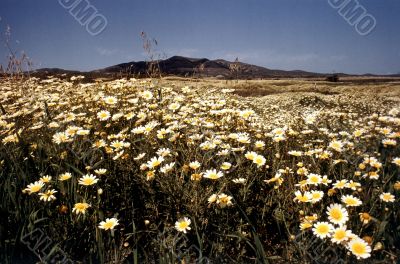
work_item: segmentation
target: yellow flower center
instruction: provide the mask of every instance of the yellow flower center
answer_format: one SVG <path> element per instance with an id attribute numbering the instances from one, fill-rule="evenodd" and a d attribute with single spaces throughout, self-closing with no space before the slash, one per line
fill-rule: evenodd
<path id="1" fill-rule="evenodd" d="M 104 228 L 107 229 L 111 229 L 114 225 L 114 223 L 112 222 L 107 222 L 104 224 Z"/>
<path id="2" fill-rule="evenodd" d="M 86 209 L 86 205 L 82 203 L 79 203 L 75 205 L 76 208 L 80 210 L 85 210 Z"/>
<path id="3" fill-rule="evenodd" d="M 31 192 L 38 192 L 42 187 L 40 185 L 36 185 L 32 187 L 31 188 Z"/>
<path id="4" fill-rule="evenodd" d="M 342 219 L 343 215 L 340 209 L 334 208 L 336 209 L 331 210 L 330 215 L 333 219 L 338 220 Z"/>
<path id="5" fill-rule="evenodd" d="M 346 198 L 344 202 L 348 205 L 356 205 L 357 203 L 355 199 L 350 198 Z"/>
<path id="6" fill-rule="evenodd" d="M 329 232 L 329 227 L 326 225 L 319 225 L 317 229 L 317 232 L 320 234 L 325 234 Z"/>
<path id="7" fill-rule="evenodd" d="M 87 185 L 90 185 L 94 183 L 94 180 L 91 178 L 87 178 L 83 180 L 83 183 Z"/>
<path id="8" fill-rule="evenodd" d="M 188 227 L 188 223 L 184 221 L 179 223 L 179 228 L 184 229 L 186 229 Z"/>
<path id="9" fill-rule="evenodd" d="M 310 178 L 310 182 L 314 183 L 318 183 L 319 182 L 319 178 L 317 176 L 313 176 Z"/>
<path id="10" fill-rule="evenodd" d="M 339 240 L 343 240 L 346 236 L 346 232 L 343 230 L 339 230 L 335 232 L 334 237 L 335 239 Z"/>
<path id="11" fill-rule="evenodd" d="M 361 243 L 357 243 L 359 242 L 355 243 L 352 246 L 352 250 L 355 254 L 359 254 L 360 255 L 366 253 L 366 250 L 365 245 L 364 245 Z"/>

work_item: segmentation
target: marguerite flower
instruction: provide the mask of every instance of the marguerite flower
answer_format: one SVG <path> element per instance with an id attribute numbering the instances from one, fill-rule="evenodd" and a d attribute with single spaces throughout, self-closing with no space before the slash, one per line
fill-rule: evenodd
<path id="1" fill-rule="evenodd" d="M 111 113 L 105 110 L 101 111 L 97 113 L 97 118 L 101 121 L 105 121 L 109 119 L 111 115 L 109 114 Z"/>
<path id="2" fill-rule="evenodd" d="M 231 196 L 229 196 L 223 193 L 222 193 L 218 195 L 218 198 L 216 202 L 221 208 L 225 208 L 227 206 L 231 206 L 232 204 L 231 200 L 232 200 L 233 197 Z"/>
<path id="3" fill-rule="evenodd" d="M 379 196 L 382 201 L 387 202 L 394 202 L 395 200 L 395 196 L 390 193 L 383 193 Z"/>
<path id="4" fill-rule="evenodd" d="M 38 180 L 44 183 L 49 183 L 52 179 L 52 177 L 48 175 L 42 177 Z"/>
<path id="5" fill-rule="evenodd" d="M 188 231 L 186 230 L 191 230 L 190 223 L 191 225 L 191 220 L 189 218 L 185 217 L 183 218 L 178 220 L 175 224 L 175 228 L 180 232 L 186 233 Z"/>
<path id="6" fill-rule="evenodd" d="M 102 175 L 106 174 L 107 170 L 108 169 L 96 169 L 95 172 L 97 175 Z"/>
<path id="7" fill-rule="evenodd" d="M 116 97 L 112 96 L 107 96 L 103 98 L 104 102 L 109 105 L 115 105 L 118 101 L 118 99 Z"/>
<path id="8" fill-rule="evenodd" d="M 41 200 L 46 201 L 44 202 L 48 202 L 56 199 L 57 198 L 53 195 L 58 192 L 57 191 L 53 189 L 52 190 L 48 190 L 44 193 L 39 193 L 40 199 Z"/>
<path id="9" fill-rule="evenodd" d="M 24 191 L 28 192 L 30 194 L 35 193 L 39 191 L 40 191 L 40 189 L 44 187 L 44 183 L 41 181 L 36 181 L 36 182 L 29 184 L 25 190 Z"/>
<path id="10" fill-rule="evenodd" d="M 315 190 L 314 190 L 312 191 L 311 192 L 311 203 L 315 203 L 319 201 L 323 198 L 324 194 L 324 192 Z"/>
<path id="11" fill-rule="evenodd" d="M 266 161 L 265 157 L 261 155 L 258 155 L 253 158 L 253 163 L 254 163 L 259 167 L 263 166 L 264 164 L 265 166 Z"/>
<path id="12" fill-rule="evenodd" d="M 210 204 L 216 202 L 218 197 L 218 195 L 216 194 L 212 194 L 208 199 L 208 203 Z"/>
<path id="13" fill-rule="evenodd" d="M 245 155 L 246 159 L 250 160 L 254 160 L 255 157 L 259 155 L 255 152 L 247 152 Z"/>
<path id="14" fill-rule="evenodd" d="M 311 173 L 307 175 L 307 183 L 311 185 L 317 185 L 323 182 L 322 181 L 321 175 L 316 174 L 312 173 Z"/>
<path id="15" fill-rule="evenodd" d="M 223 170 L 229 170 L 231 168 L 232 164 L 228 162 L 224 162 L 221 166 L 220 168 Z"/>
<path id="16" fill-rule="evenodd" d="M 52 139 L 54 143 L 59 144 L 63 143 L 68 142 L 71 140 L 69 136 L 64 132 L 59 132 L 53 135 L 53 139 Z"/>
<path id="17" fill-rule="evenodd" d="M 320 238 L 323 239 L 331 236 L 331 233 L 334 229 L 333 225 L 327 222 L 318 222 L 316 223 L 315 223 L 313 228 L 312 230 L 314 234 L 315 235 Z"/>
<path id="18" fill-rule="evenodd" d="M 160 165 L 164 160 L 165 159 L 161 156 L 159 157 L 154 157 L 149 161 L 148 161 L 146 165 L 147 165 L 148 168 L 153 169 Z"/>
<path id="19" fill-rule="evenodd" d="M 104 221 L 100 222 L 99 227 L 101 229 L 108 230 L 112 230 L 116 227 L 115 226 L 119 225 L 118 221 L 120 221 L 115 218 L 108 218 Z"/>
<path id="20" fill-rule="evenodd" d="M 85 214 L 86 210 L 90 207 L 90 205 L 84 202 L 82 203 L 76 203 L 74 206 L 74 207 L 72 211 L 77 214 Z"/>
<path id="21" fill-rule="evenodd" d="M 87 186 L 92 185 L 98 182 L 99 179 L 94 175 L 90 174 L 86 174 L 88 175 L 85 175 L 79 179 L 78 183 L 81 185 L 83 185 Z"/>
<path id="22" fill-rule="evenodd" d="M 194 170 L 198 169 L 201 165 L 198 161 L 193 161 L 195 162 L 190 162 L 189 165 L 190 168 Z"/>
<path id="23" fill-rule="evenodd" d="M 349 219 L 347 210 L 340 204 L 332 204 L 327 208 L 327 212 L 328 218 L 332 223 L 339 225 L 344 225 L 348 220 Z"/>
<path id="24" fill-rule="evenodd" d="M 308 192 L 306 192 L 303 194 L 302 195 L 301 191 L 297 191 L 296 190 L 295 195 L 294 201 L 303 202 L 310 202 L 312 198 L 312 194 Z"/>
<path id="25" fill-rule="evenodd" d="M 398 166 L 400 166 L 400 158 L 397 157 L 393 159 L 392 163 Z"/>
<path id="26" fill-rule="evenodd" d="M 363 259 L 368 258 L 370 257 L 371 247 L 365 241 L 360 238 L 353 238 L 348 244 L 348 248 L 354 256 L 355 255 L 358 259 L 362 258 Z"/>
<path id="27" fill-rule="evenodd" d="M 331 241 L 334 243 L 339 244 L 349 239 L 349 238 L 352 233 L 350 230 L 347 230 L 346 226 L 341 226 L 343 227 L 339 227 L 333 230 L 331 238 Z"/>
<path id="28" fill-rule="evenodd" d="M 215 169 L 211 170 L 208 170 L 205 172 L 203 177 L 206 178 L 214 180 L 218 179 L 222 177 L 223 177 L 223 173 L 219 171 L 218 171 Z"/>
<path id="29" fill-rule="evenodd" d="M 238 184 L 242 184 L 246 182 L 246 179 L 244 178 L 237 178 L 232 180 L 233 182 Z"/>
<path id="30" fill-rule="evenodd" d="M 338 152 L 342 152 L 343 148 L 343 143 L 340 141 L 334 140 L 329 144 L 329 148 L 330 148 Z"/>
<path id="31" fill-rule="evenodd" d="M 143 91 L 141 95 L 143 99 L 144 98 L 146 100 L 151 100 L 153 97 L 153 95 L 150 91 L 146 90 L 147 91 Z"/>
<path id="32" fill-rule="evenodd" d="M 346 206 L 351 207 L 356 207 L 361 205 L 362 204 L 361 200 L 351 195 L 346 195 L 342 196 L 341 200 Z"/>
<path id="33" fill-rule="evenodd" d="M 58 179 L 61 181 L 65 181 L 71 178 L 72 176 L 72 174 L 68 172 L 65 173 L 61 174 L 60 174 Z"/>

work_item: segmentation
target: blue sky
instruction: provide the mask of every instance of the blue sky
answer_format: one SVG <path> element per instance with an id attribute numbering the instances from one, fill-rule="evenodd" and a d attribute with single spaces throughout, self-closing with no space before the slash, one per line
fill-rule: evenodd
<path id="1" fill-rule="evenodd" d="M 158 50 L 167 56 L 180 55 L 194 57 L 221 58 L 233 61 L 237 56 L 242 61 L 276 69 L 292 70 L 297 69 L 320 72 L 375 73 L 384 74 L 400 72 L 400 0 L 359 0 L 360 4 L 376 19 L 376 27 L 369 35 L 363 36 L 358 34 L 355 27 L 350 25 L 326 0 L 138 0 L 89 0 L 96 10 L 107 19 L 107 26 L 100 34 L 93 36 L 56 0 L 1 0 L 0 25 L 3 42 L 5 26 L 10 24 L 14 49 L 24 51 L 31 57 L 37 68 L 48 67 L 57 67 L 66 69 L 91 70 L 124 62 L 146 59 L 139 33 L 145 31 L 159 42 Z M 7 51 L 2 43 L 0 47 L 0 63 L 5 64 Z"/>

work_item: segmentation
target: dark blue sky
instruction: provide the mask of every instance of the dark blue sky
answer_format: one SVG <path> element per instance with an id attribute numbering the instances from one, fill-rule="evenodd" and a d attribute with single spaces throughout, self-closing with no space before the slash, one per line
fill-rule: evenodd
<path id="1" fill-rule="evenodd" d="M 139 33 L 145 31 L 159 41 L 159 50 L 168 56 L 179 55 L 194 57 L 220 58 L 234 60 L 237 56 L 242 61 L 272 68 L 289 70 L 298 69 L 320 72 L 379 73 L 383 74 L 400 72 L 400 0 L 358 0 L 377 21 L 376 28 L 367 36 L 360 36 L 354 27 L 348 24 L 326 0 L 135 0 L 89 0 L 107 20 L 108 24 L 101 34 L 93 36 L 56 0 L 0 0 L 1 29 L 3 33 L 7 24 L 11 26 L 14 49 L 24 50 L 33 60 L 37 67 L 57 67 L 66 69 L 91 70 L 134 60 L 141 60 L 145 58 Z M 1 44 L 0 51 L 0 62 L 4 65 L 6 61 L 7 50 Z"/>

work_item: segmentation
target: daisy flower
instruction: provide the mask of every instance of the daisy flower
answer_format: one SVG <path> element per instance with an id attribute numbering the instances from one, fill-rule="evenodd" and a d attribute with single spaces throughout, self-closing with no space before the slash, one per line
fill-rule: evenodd
<path id="1" fill-rule="evenodd" d="M 228 162 L 224 162 L 221 166 L 220 168 L 223 170 L 229 170 L 231 168 L 232 164 Z"/>
<path id="2" fill-rule="evenodd" d="M 58 180 L 60 181 L 64 181 L 69 180 L 72 176 L 72 174 L 68 172 L 65 173 L 61 174 L 60 173 Z"/>
<path id="3" fill-rule="evenodd" d="M 111 116 L 109 111 L 104 110 L 97 113 L 97 118 L 101 121 L 105 121 L 109 119 L 110 117 Z"/>
<path id="4" fill-rule="evenodd" d="M 342 152 L 343 148 L 343 143 L 341 141 L 333 140 L 329 145 L 328 147 L 338 152 Z"/>
<path id="5" fill-rule="evenodd" d="M 168 107 L 169 110 L 175 111 L 179 109 L 180 108 L 180 104 L 178 103 L 171 103 Z"/>
<path id="6" fill-rule="evenodd" d="M 253 152 L 247 152 L 245 155 L 246 159 L 250 160 L 254 160 L 255 157 L 259 155 L 257 153 L 252 151 Z"/>
<path id="7" fill-rule="evenodd" d="M 357 190 L 358 187 L 361 187 L 361 184 L 357 182 L 353 182 L 353 180 L 351 180 L 347 183 L 346 183 L 345 187 L 353 190 Z"/>
<path id="8" fill-rule="evenodd" d="M 231 181 L 238 184 L 242 184 L 246 182 L 246 179 L 244 178 L 237 178 L 235 179 L 234 179 Z"/>
<path id="9" fill-rule="evenodd" d="M 103 100 L 106 104 L 111 105 L 115 105 L 118 101 L 118 99 L 116 97 L 112 96 L 107 96 L 103 98 Z"/>
<path id="10" fill-rule="evenodd" d="M 52 177 L 48 175 L 42 177 L 38 180 L 44 183 L 49 183 L 52 179 Z"/>
<path id="11" fill-rule="evenodd" d="M 372 219 L 371 215 L 369 213 L 365 212 L 361 213 L 359 213 L 359 217 L 361 221 L 362 221 L 364 225 L 368 224 Z"/>
<path id="12" fill-rule="evenodd" d="M 323 182 L 322 181 L 321 175 L 316 174 L 312 173 L 311 173 L 307 175 L 307 183 L 311 185 L 317 185 Z"/>
<path id="13" fill-rule="evenodd" d="M 362 259 L 369 258 L 371 255 L 371 247 L 365 241 L 360 238 L 354 238 L 349 242 L 347 248 L 348 246 L 349 251 L 359 259 L 362 258 Z"/>
<path id="14" fill-rule="evenodd" d="M 146 154 L 147 153 L 142 153 L 140 154 L 133 159 L 135 160 L 141 160 Z"/>
<path id="15" fill-rule="evenodd" d="M 156 153 L 158 155 L 164 157 L 169 156 L 171 154 L 171 150 L 167 148 L 163 148 L 159 149 Z"/>
<path id="16" fill-rule="evenodd" d="M 216 202 L 218 198 L 218 195 L 217 194 L 213 194 L 207 199 L 209 204 Z"/>
<path id="17" fill-rule="evenodd" d="M 337 181 L 333 184 L 333 188 L 336 189 L 341 189 L 345 188 L 348 182 L 348 181 L 344 179 L 344 180 Z"/>
<path id="18" fill-rule="evenodd" d="M 25 190 L 27 192 L 30 194 L 35 193 L 39 191 L 40 191 L 40 189 L 44 187 L 44 183 L 41 181 L 36 181 L 36 182 L 29 184 Z"/>
<path id="19" fill-rule="evenodd" d="M 262 141 L 256 141 L 254 144 L 255 148 L 257 149 L 261 149 L 265 147 L 265 143 Z"/>
<path id="20" fill-rule="evenodd" d="M 231 206 L 232 204 L 231 200 L 232 200 L 233 197 L 231 196 L 229 196 L 223 193 L 222 193 L 218 195 L 218 198 L 216 202 L 221 208 L 225 208 L 227 206 Z"/>
<path id="21" fill-rule="evenodd" d="M 195 162 L 190 162 L 189 165 L 190 168 L 194 170 L 198 169 L 201 165 L 198 161 L 193 161 Z"/>
<path id="22" fill-rule="evenodd" d="M 186 233 L 188 231 L 186 230 L 191 230 L 190 223 L 191 225 L 191 220 L 189 218 L 185 217 L 183 218 L 178 220 L 175 224 L 175 228 L 180 232 Z"/>
<path id="23" fill-rule="evenodd" d="M 258 155 L 254 157 L 253 162 L 254 163 L 259 167 L 263 166 L 264 164 L 265 166 L 266 161 L 265 157 L 261 155 Z"/>
<path id="24" fill-rule="evenodd" d="M 175 164 L 175 162 L 172 162 L 172 163 L 164 165 L 161 169 L 160 167 L 160 172 L 164 173 L 165 174 L 171 171 L 173 168 Z"/>
<path id="25" fill-rule="evenodd" d="M 303 153 L 301 151 L 297 151 L 293 150 L 294 151 L 289 151 L 288 154 L 294 156 L 298 157 L 302 156 Z"/>
<path id="26" fill-rule="evenodd" d="M 387 202 L 394 202 L 395 200 L 395 196 L 390 193 L 383 193 L 379 196 L 382 201 Z"/>
<path id="27" fill-rule="evenodd" d="M 327 208 L 327 212 L 328 218 L 332 223 L 339 225 L 344 225 L 348 220 L 349 219 L 347 210 L 340 204 L 332 204 Z"/>
<path id="28" fill-rule="evenodd" d="M 92 185 L 97 183 L 99 179 L 94 175 L 90 174 L 86 174 L 88 175 L 85 175 L 79 179 L 78 183 L 81 185 L 83 185 L 87 186 Z"/>
<path id="29" fill-rule="evenodd" d="M 340 244 L 345 241 L 348 240 L 352 233 L 350 230 L 347 230 L 346 226 L 342 226 L 342 227 L 335 228 L 332 232 L 331 240 L 333 243 Z"/>
<path id="30" fill-rule="evenodd" d="M 58 192 L 57 191 L 53 189 L 52 190 L 48 190 L 44 193 L 39 193 L 38 195 L 40 196 L 40 200 L 42 200 L 46 202 L 49 202 L 56 199 L 57 198 L 53 195 Z"/>
<path id="31" fill-rule="evenodd" d="M 311 193 L 307 192 L 306 191 L 303 195 L 301 192 L 302 191 L 297 191 L 296 190 L 295 195 L 294 201 L 303 202 L 311 202 L 309 201 L 313 198 L 312 197 Z"/>
<path id="32" fill-rule="evenodd" d="M 104 221 L 100 222 L 99 227 L 101 229 L 108 230 L 112 230 L 118 225 L 119 225 L 118 220 L 115 218 L 108 218 Z"/>
<path id="33" fill-rule="evenodd" d="M 356 207 L 361 205 L 362 204 L 361 200 L 351 195 L 346 195 L 342 196 L 341 200 L 346 206 L 351 207 Z"/>
<path id="34" fill-rule="evenodd" d="M 322 178 L 321 183 L 326 186 L 332 182 L 332 180 L 328 179 L 327 175 L 324 175 Z"/>
<path id="35" fill-rule="evenodd" d="M 310 192 L 311 194 L 311 203 L 315 203 L 320 201 L 323 197 L 324 196 L 324 192 L 315 190 L 314 190 Z"/>
<path id="36" fill-rule="evenodd" d="M 318 222 L 316 223 L 315 223 L 313 228 L 312 230 L 315 236 L 316 236 L 322 239 L 326 238 L 331 236 L 331 233 L 334 229 L 333 225 L 327 222 Z"/>
<path id="37" fill-rule="evenodd" d="M 94 172 L 98 175 L 102 175 L 106 174 L 107 170 L 108 169 L 96 169 Z"/>
<path id="38" fill-rule="evenodd" d="M 69 136 L 64 132 L 59 132 L 54 135 L 53 134 L 53 138 L 52 141 L 57 144 L 60 144 L 65 142 L 69 142 L 70 140 Z"/>
<path id="39" fill-rule="evenodd" d="M 72 212 L 78 214 L 85 214 L 86 210 L 90 207 L 90 205 L 86 203 L 76 203 L 73 208 Z"/>
<path id="40" fill-rule="evenodd" d="M 215 169 L 211 170 L 208 170 L 205 172 L 203 177 L 206 178 L 214 180 L 218 179 L 224 176 L 222 172 L 220 171 L 218 171 Z"/>
<path id="41" fill-rule="evenodd" d="M 150 91 L 146 90 L 147 91 L 143 91 L 141 95 L 141 97 L 145 99 L 146 100 L 151 100 L 153 97 L 153 95 Z"/>
<path id="42" fill-rule="evenodd" d="M 146 165 L 147 165 L 148 168 L 153 169 L 159 166 L 164 160 L 165 159 L 161 156 L 159 157 L 154 157 L 149 161 L 148 161 Z"/>
<path id="43" fill-rule="evenodd" d="M 392 161 L 392 163 L 398 166 L 400 166 L 400 158 L 396 157 L 398 158 L 394 158 Z"/>

